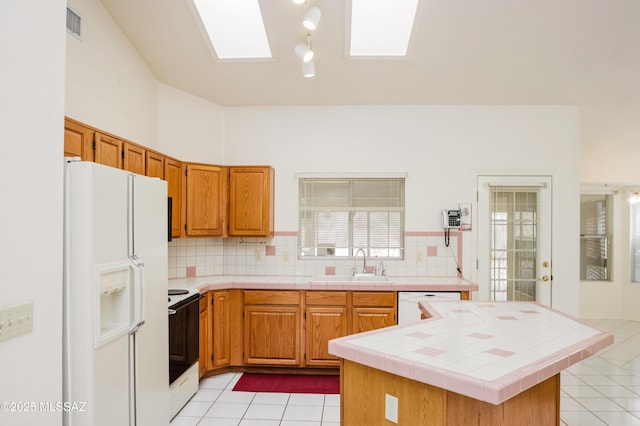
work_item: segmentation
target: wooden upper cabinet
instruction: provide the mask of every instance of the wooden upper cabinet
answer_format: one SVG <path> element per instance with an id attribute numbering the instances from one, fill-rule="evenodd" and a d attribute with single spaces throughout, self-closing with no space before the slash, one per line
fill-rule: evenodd
<path id="1" fill-rule="evenodd" d="M 165 158 L 163 155 L 156 152 L 147 150 L 145 157 L 145 175 L 150 177 L 154 177 L 164 179 L 164 164 Z"/>
<path id="2" fill-rule="evenodd" d="M 94 161 L 98 163 L 117 168 L 122 168 L 122 141 L 116 138 L 97 132 L 95 134 L 95 148 Z"/>
<path id="3" fill-rule="evenodd" d="M 182 162 L 166 157 L 164 160 L 164 180 L 167 180 L 168 195 L 172 200 L 172 237 L 180 237 L 183 229 L 182 214 L 182 170 Z"/>
<path id="4" fill-rule="evenodd" d="M 274 169 L 269 166 L 231 166 L 229 170 L 229 236 L 266 237 L 272 237 L 274 233 Z"/>
<path id="5" fill-rule="evenodd" d="M 79 157 L 84 161 L 93 161 L 93 148 L 94 130 L 81 124 L 67 118 L 65 118 L 64 132 L 64 157 Z"/>
<path id="6" fill-rule="evenodd" d="M 127 142 L 123 142 L 123 151 L 122 158 L 123 164 L 122 168 L 133 173 L 145 175 L 146 169 L 145 165 L 146 159 L 146 152 L 144 148 L 138 145 Z"/>
<path id="7" fill-rule="evenodd" d="M 186 218 L 185 231 L 186 236 L 226 236 L 226 204 L 228 188 L 228 168 L 219 166 L 190 163 L 186 164 L 185 183 L 186 192 L 185 203 Z"/>

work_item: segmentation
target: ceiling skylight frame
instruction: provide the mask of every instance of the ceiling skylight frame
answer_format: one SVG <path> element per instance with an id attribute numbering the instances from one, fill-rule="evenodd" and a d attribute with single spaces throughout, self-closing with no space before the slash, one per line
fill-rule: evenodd
<path id="1" fill-rule="evenodd" d="M 423 0 L 348 0 L 345 4 L 346 27 L 345 56 L 350 59 L 406 59 L 411 49 L 412 41 L 416 30 L 415 25 L 421 13 Z M 357 14 L 375 7 L 382 11 L 369 17 Z M 403 31 L 399 48 L 391 49 L 392 38 L 396 37 Z M 400 31 L 387 24 L 396 24 L 404 21 L 405 30 Z M 352 51 L 353 43 L 359 44 L 368 43 L 368 47 L 356 46 L 356 51 Z M 396 17 L 395 22 L 392 17 L 398 12 L 405 12 L 405 17 Z M 360 30 L 352 27 L 364 23 Z"/>
<path id="2" fill-rule="evenodd" d="M 273 60 L 271 49 L 258 0 L 189 0 L 190 6 L 206 42 L 217 62 L 269 61 Z"/>

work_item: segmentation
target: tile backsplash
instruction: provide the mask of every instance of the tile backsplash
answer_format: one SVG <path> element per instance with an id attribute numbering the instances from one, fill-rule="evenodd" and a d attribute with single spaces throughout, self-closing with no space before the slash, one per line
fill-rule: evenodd
<path id="1" fill-rule="evenodd" d="M 169 263 L 169 278 L 178 278 L 217 275 L 285 275 L 289 276 L 336 275 L 348 274 L 356 264 L 353 259 L 345 259 L 329 257 L 315 258 L 298 258 L 297 253 L 297 232 L 277 232 L 273 238 L 199 238 L 175 239 L 168 245 Z M 458 276 L 457 265 L 462 263 L 462 232 L 451 232 L 450 247 L 444 245 L 444 232 L 405 232 L 405 255 L 403 260 L 383 260 L 386 274 L 390 276 Z M 374 267 L 377 262 L 371 258 L 367 258 L 367 267 Z"/>

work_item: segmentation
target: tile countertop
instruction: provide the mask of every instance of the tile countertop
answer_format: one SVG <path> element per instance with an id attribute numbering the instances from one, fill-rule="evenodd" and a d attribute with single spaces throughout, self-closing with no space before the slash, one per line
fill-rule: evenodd
<path id="1" fill-rule="evenodd" d="M 613 343 L 613 334 L 596 328 L 564 314 L 532 302 L 511 302 L 432 301 L 421 303 L 421 310 L 432 318 L 409 324 L 394 326 L 329 341 L 329 353 L 351 361 L 497 405 L 533 386 Z"/>
<path id="2" fill-rule="evenodd" d="M 201 293 L 210 290 L 215 290 L 235 288 L 242 289 L 298 290 L 349 290 L 374 291 L 478 291 L 478 285 L 465 279 L 454 277 L 389 277 L 388 281 L 369 282 L 365 281 L 338 281 L 315 279 L 309 276 L 211 276 L 173 279 L 169 280 L 169 288 L 177 288 L 198 289 Z"/>

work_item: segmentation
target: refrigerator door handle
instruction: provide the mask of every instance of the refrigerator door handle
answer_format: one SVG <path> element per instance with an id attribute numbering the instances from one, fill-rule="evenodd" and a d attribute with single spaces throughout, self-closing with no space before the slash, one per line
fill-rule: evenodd
<path id="1" fill-rule="evenodd" d="M 129 333 L 130 334 L 136 333 L 141 326 L 145 324 L 144 299 L 144 263 L 139 259 L 137 255 L 135 255 L 128 257 L 134 269 L 134 281 L 133 326 Z"/>

